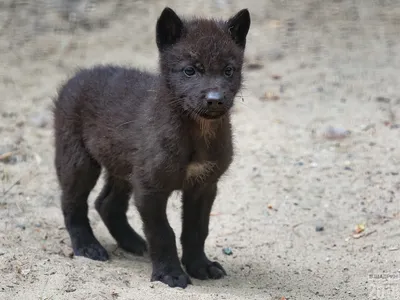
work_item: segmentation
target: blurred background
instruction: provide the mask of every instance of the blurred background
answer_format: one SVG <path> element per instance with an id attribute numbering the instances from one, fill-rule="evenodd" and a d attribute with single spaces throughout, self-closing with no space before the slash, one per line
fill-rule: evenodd
<path id="1" fill-rule="evenodd" d="M 2 0 L 0 4 L 0 299 L 163 299 L 173 297 L 177 299 L 343 299 L 400 299 L 400 174 L 400 75 L 400 3 L 396 0 L 308 0 L 300 1 L 278 0 L 172 0 L 168 1 L 78 0 Z M 179 15 L 227 18 L 246 6 L 250 11 L 252 21 L 245 54 L 244 87 L 238 97 L 232 114 L 236 147 L 235 162 L 221 184 L 219 195 L 212 214 L 207 252 L 225 266 L 230 276 L 220 281 L 195 282 L 194 286 L 182 293 L 148 281 L 151 269 L 148 257 L 137 258 L 118 249 L 93 208 L 93 200 L 101 187 L 101 179 L 92 196 L 90 218 L 96 235 L 112 254 L 111 264 L 103 264 L 78 258 L 71 259 L 71 250 L 60 211 L 59 194 L 53 164 L 52 100 L 61 84 L 79 68 L 108 63 L 132 66 L 157 72 L 157 50 L 155 42 L 155 22 L 165 5 L 173 8 Z M 176 195 L 169 203 L 168 212 L 177 237 L 180 233 L 180 201 Z M 142 228 L 136 212 L 133 208 L 129 212 L 134 228 Z"/>

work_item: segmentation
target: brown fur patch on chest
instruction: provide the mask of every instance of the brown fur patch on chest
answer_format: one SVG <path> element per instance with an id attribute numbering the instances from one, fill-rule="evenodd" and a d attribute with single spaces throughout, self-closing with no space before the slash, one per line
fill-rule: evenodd
<path id="1" fill-rule="evenodd" d="M 199 182 L 203 181 L 214 171 L 216 167 L 216 163 L 209 161 L 205 161 L 207 162 L 193 162 L 188 165 L 186 173 L 186 180 L 192 182 L 196 181 Z"/>
<path id="2" fill-rule="evenodd" d="M 192 130 L 193 130 L 194 134 L 205 139 L 206 140 L 208 140 L 215 137 L 216 133 L 220 126 L 223 121 L 223 118 L 222 118 L 215 120 L 209 120 L 196 116 L 195 119 L 195 125 Z"/>

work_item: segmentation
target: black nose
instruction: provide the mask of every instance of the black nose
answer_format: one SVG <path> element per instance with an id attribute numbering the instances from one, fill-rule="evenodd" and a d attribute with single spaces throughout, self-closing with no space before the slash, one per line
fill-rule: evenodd
<path id="1" fill-rule="evenodd" d="M 214 91 L 209 91 L 206 95 L 206 103 L 209 108 L 217 108 L 223 105 L 222 99 L 222 95 L 220 92 Z"/>

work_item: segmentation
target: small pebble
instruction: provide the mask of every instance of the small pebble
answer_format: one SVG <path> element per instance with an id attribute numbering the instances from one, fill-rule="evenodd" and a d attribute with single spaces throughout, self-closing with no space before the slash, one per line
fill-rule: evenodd
<path id="1" fill-rule="evenodd" d="M 392 100 L 391 99 L 386 97 L 381 96 L 377 96 L 379 97 L 376 97 L 376 100 L 377 102 L 388 103 Z"/>
<path id="2" fill-rule="evenodd" d="M 263 68 L 264 66 L 262 64 L 255 62 L 251 63 L 246 64 L 246 68 L 249 70 L 259 70 Z"/>
<path id="3" fill-rule="evenodd" d="M 43 128 L 47 126 L 49 123 L 50 119 L 48 115 L 44 113 L 38 113 L 34 115 L 30 118 L 30 123 L 34 126 L 39 128 Z"/>
<path id="4" fill-rule="evenodd" d="M 342 139 L 350 135 L 351 133 L 350 131 L 343 128 L 333 127 L 334 126 L 329 126 L 325 129 L 324 136 L 325 138 L 331 140 L 335 140 Z"/>
<path id="5" fill-rule="evenodd" d="M 316 232 L 320 232 L 324 230 L 324 226 L 322 220 L 317 220 L 316 225 L 315 223 L 315 228 Z"/>
<path id="6" fill-rule="evenodd" d="M 225 255 L 232 255 L 233 253 L 232 249 L 229 247 L 225 247 L 227 248 L 223 248 L 222 251 Z"/>
<path id="7" fill-rule="evenodd" d="M 21 269 L 21 274 L 24 276 L 28 275 L 31 271 L 31 269 L 23 269 L 22 271 Z"/>
<path id="8" fill-rule="evenodd" d="M 18 228 L 22 228 L 20 229 L 24 230 L 26 229 L 25 225 L 21 224 L 17 224 L 16 227 Z"/>

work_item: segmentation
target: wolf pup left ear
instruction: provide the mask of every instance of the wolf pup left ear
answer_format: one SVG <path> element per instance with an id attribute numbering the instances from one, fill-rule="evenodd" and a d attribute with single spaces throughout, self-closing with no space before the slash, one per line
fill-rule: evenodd
<path id="1" fill-rule="evenodd" d="M 250 20 L 250 15 L 248 9 L 241 9 L 237 14 L 232 17 L 227 21 L 228 31 L 231 36 L 233 39 L 240 47 L 245 48 L 246 42 L 246 37 L 249 30 L 251 21 Z"/>
<path id="2" fill-rule="evenodd" d="M 165 7 L 157 21 L 156 28 L 156 42 L 159 49 L 161 51 L 177 42 L 182 35 L 183 27 L 183 23 L 176 13 L 169 7 Z"/>

